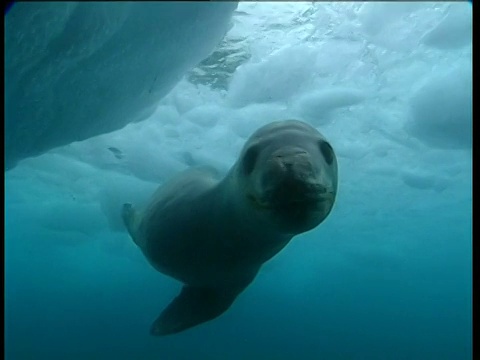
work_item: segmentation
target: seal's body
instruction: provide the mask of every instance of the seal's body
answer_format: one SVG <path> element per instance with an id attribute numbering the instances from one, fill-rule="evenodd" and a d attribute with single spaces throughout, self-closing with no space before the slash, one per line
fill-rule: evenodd
<path id="1" fill-rule="evenodd" d="M 130 204 L 124 204 L 122 216 L 131 236 L 149 261 L 157 270 L 178 280 L 185 284 L 180 294 L 161 314 L 151 327 L 152 335 L 164 335 L 178 332 L 217 317 L 229 308 L 239 293 L 250 284 L 263 264 L 286 246 L 293 236 L 309 230 L 320 224 L 332 210 L 337 190 L 337 161 L 332 147 L 317 130 L 302 122 L 290 120 L 268 124 L 256 131 L 246 143 L 238 160 L 223 179 L 212 169 L 206 168 L 191 169 L 178 175 L 157 190 L 150 204 L 144 212 L 136 212 Z"/>

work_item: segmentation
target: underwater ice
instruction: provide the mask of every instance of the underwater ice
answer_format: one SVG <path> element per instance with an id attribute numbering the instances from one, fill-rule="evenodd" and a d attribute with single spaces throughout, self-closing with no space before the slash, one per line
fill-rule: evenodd
<path id="1" fill-rule="evenodd" d="M 340 158 L 343 191 L 348 193 L 353 173 L 366 188 L 371 182 L 369 172 L 381 173 L 416 191 L 426 190 L 447 191 L 450 183 L 467 182 L 472 132 L 472 73 L 470 32 L 450 24 L 452 16 L 467 25 L 471 11 L 466 3 L 410 3 L 314 4 L 308 16 L 302 15 L 306 5 L 243 3 L 233 19 L 235 24 L 217 50 L 234 40 L 240 45 L 230 56 L 236 64 L 229 72 L 229 89 L 214 90 L 200 80 L 193 84 L 184 77 L 169 94 L 169 89 L 182 74 L 206 55 L 226 30 L 234 6 L 220 5 L 208 9 L 198 4 L 187 12 L 180 4 L 171 4 L 161 11 L 153 3 L 144 8 L 132 4 L 64 4 L 40 6 L 33 4 L 15 4 L 6 20 L 21 26 L 23 6 L 35 7 L 26 12 L 34 18 L 33 26 L 54 16 L 47 29 L 33 28 L 26 34 L 36 46 L 28 49 L 19 36 L 7 31 L 6 72 L 8 76 L 6 102 L 6 162 L 42 152 L 51 147 L 86 137 L 90 139 L 60 147 L 41 156 L 24 160 L 18 167 L 6 173 L 7 203 L 23 202 L 34 194 L 41 197 L 50 192 L 67 191 L 78 201 L 94 202 L 114 229 L 121 230 L 116 210 L 124 201 L 143 202 L 150 190 L 173 174 L 190 166 L 208 164 L 225 171 L 232 165 L 245 139 L 260 126 L 277 119 L 298 118 L 314 124 L 331 140 Z M 166 68 L 171 77 L 155 84 L 155 100 L 168 93 L 158 105 L 148 93 L 153 88 L 147 85 L 147 73 L 164 74 Z M 23 101 L 37 101 L 42 94 L 57 94 L 49 99 L 60 107 L 49 110 L 51 117 L 46 117 L 47 106 L 34 107 L 21 105 Z M 166 23 L 157 24 L 157 16 L 171 19 L 175 14 L 181 22 L 183 44 L 179 42 L 180 30 L 165 30 Z M 284 42 L 279 41 L 277 28 L 271 30 L 276 11 L 282 14 L 286 33 Z M 102 94 L 80 91 L 74 96 L 62 86 L 84 89 L 89 81 L 96 81 Z M 442 46 L 431 38 L 434 31 L 448 31 L 452 46 Z M 66 38 L 73 21 L 97 33 L 74 34 L 79 38 Z M 267 8 L 274 17 L 261 23 L 242 13 L 260 13 Z M 209 19 L 208 31 L 199 35 L 197 29 L 204 15 Z M 115 36 L 120 44 L 128 44 L 126 49 L 116 49 L 107 41 Z M 107 101 L 110 91 L 121 91 L 115 100 Z M 98 136 L 92 136 L 130 123 L 122 129 Z M 67 40 L 84 45 L 66 49 Z M 144 33 L 154 29 L 158 36 L 148 38 Z M 219 13 L 213 21 L 206 14 L 212 11 Z M 153 112 L 146 121 L 133 121 L 145 115 Z M 87 76 L 85 70 L 93 66 L 96 70 Z M 188 16 L 198 17 L 195 27 Z M 20 195 L 17 182 L 25 184 Z M 10 117 L 24 111 L 22 118 Z M 46 77 L 40 82 L 35 73 Z"/>
<path id="2" fill-rule="evenodd" d="M 237 4 L 233 2 L 205 3 L 101 2 L 25 3 L 19 2 L 12 7 L 5 19 L 5 153 L 6 169 L 13 167 L 20 160 L 27 157 L 39 155 L 53 148 L 119 129 L 132 122 L 143 120 L 152 114 L 159 100 L 171 90 L 184 74 L 209 54 L 222 38 L 229 28 L 231 15 Z"/>

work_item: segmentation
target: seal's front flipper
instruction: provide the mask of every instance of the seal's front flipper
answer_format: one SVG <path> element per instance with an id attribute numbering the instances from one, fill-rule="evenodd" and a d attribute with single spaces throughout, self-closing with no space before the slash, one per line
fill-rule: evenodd
<path id="1" fill-rule="evenodd" d="M 229 289 L 192 287 L 185 285 L 180 293 L 163 311 L 153 324 L 150 330 L 151 335 L 158 336 L 172 334 L 182 331 L 199 324 L 210 320 L 216 318 L 228 309 L 238 295 L 239 291 L 233 291 Z"/>

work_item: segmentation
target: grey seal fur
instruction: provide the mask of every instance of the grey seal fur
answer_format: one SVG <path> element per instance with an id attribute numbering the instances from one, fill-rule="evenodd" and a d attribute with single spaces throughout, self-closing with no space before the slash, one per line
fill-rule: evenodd
<path id="1" fill-rule="evenodd" d="M 191 168 L 168 181 L 156 191 L 150 203 L 144 211 L 136 211 L 131 204 L 123 204 L 122 217 L 130 235 L 153 267 L 160 272 L 181 281 L 184 285 L 180 293 L 162 312 L 152 325 L 150 332 L 153 336 L 177 333 L 217 317 L 226 311 L 238 296 L 254 279 L 262 265 L 283 249 L 294 236 L 312 229 L 319 225 L 330 213 L 336 198 L 338 178 L 336 155 L 330 144 L 316 129 L 305 123 L 295 120 L 285 120 L 271 123 L 257 130 L 246 142 L 237 161 L 223 179 L 213 168 Z"/>

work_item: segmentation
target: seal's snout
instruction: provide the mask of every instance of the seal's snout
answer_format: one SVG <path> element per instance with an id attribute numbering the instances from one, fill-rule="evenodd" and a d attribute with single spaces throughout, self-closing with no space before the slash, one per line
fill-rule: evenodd
<path id="1" fill-rule="evenodd" d="M 283 149 L 274 153 L 271 160 L 277 173 L 277 176 L 285 178 L 290 178 L 294 180 L 304 181 L 310 178 L 314 175 L 314 167 L 309 153 L 301 149 L 295 148 L 288 149 Z"/>
<path id="2" fill-rule="evenodd" d="M 330 183 L 326 181 L 325 177 L 316 165 L 310 153 L 299 147 L 283 147 L 271 154 L 268 167 L 264 172 L 262 178 L 263 200 L 280 206 L 296 204 L 304 204 L 307 208 L 314 207 L 319 203 L 329 199 L 331 194 Z"/>

